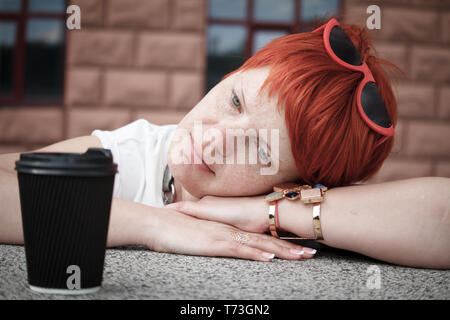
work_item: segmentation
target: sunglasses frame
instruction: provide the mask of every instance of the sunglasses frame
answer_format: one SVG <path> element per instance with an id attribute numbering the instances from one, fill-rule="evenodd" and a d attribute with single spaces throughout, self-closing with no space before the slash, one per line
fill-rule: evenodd
<path id="1" fill-rule="evenodd" d="M 380 126 L 371 120 L 367 115 L 364 110 L 361 102 L 361 98 L 362 92 L 365 86 L 369 82 L 376 83 L 372 73 L 364 60 L 361 65 L 357 66 L 348 63 L 344 61 L 335 54 L 331 46 L 330 41 L 330 34 L 333 28 L 340 25 L 336 19 L 333 18 L 325 24 L 318 28 L 312 32 L 318 32 L 323 30 L 323 39 L 324 45 L 329 56 L 337 63 L 342 66 L 351 70 L 363 73 L 364 77 L 358 86 L 356 94 L 358 110 L 362 118 L 369 127 L 373 130 L 380 134 L 386 136 L 378 142 L 377 146 L 385 141 L 395 133 L 393 125 L 391 120 L 391 126 L 387 128 Z"/>

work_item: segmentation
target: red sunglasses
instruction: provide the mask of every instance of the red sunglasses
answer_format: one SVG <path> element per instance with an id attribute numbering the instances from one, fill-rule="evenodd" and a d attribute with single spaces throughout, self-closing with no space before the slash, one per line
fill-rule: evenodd
<path id="1" fill-rule="evenodd" d="M 359 53 L 351 40 L 341 27 L 338 21 L 334 18 L 312 32 L 318 32 L 323 30 L 323 39 L 326 50 L 329 56 L 338 64 L 349 69 L 363 73 L 364 77 L 358 86 L 356 94 L 358 110 L 362 118 L 371 129 L 384 136 L 384 137 L 377 142 L 376 147 L 378 146 L 394 135 L 394 127 L 387 111 L 382 97 L 375 80 L 366 62 L 362 61 Z"/>

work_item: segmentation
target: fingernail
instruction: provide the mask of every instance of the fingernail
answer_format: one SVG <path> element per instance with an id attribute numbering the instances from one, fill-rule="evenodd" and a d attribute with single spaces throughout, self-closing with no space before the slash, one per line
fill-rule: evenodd
<path id="1" fill-rule="evenodd" d="M 316 249 L 308 248 L 304 248 L 305 253 L 310 254 L 314 254 L 318 251 Z"/>
<path id="2" fill-rule="evenodd" d="M 275 256 L 275 254 L 271 253 L 263 252 L 262 255 L 264 258 L 273 259 Z"/>
<path id="3" fill-rule="evenodd" d="M 304 254 L 304 250 L 290 249 L 290 252 L 297 255 L 302 255 Z"/>

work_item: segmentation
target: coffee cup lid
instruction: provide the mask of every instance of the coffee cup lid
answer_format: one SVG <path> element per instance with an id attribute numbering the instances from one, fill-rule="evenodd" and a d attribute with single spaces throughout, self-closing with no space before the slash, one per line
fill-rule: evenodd
<path id="1" fill-rule="evenodd" d="M 90 148 L 84 153 L 26 153 L 22 153 L 19 160 L 15 162 L 16 166 L 15 169 L 20 173 L 24 173 L 46 175 L 58 175 L 81 176 L 105 176 L 114 175 L 117 171 L 117 166 L 113 161 L 112 153 L 109 149 L 97 148 Z"/>

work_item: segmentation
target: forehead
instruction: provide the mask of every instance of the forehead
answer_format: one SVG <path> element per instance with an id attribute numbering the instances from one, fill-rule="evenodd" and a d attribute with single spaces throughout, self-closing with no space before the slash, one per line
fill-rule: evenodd
<path id="1" fill-rule="evenodd" d="M 248 112 L 273 112 L 276 110 L 277 102 L 275 97 L 269 98 L 265 90 L 260 90 L 269 73 L 270 69 L 267 67 L 263 68 L 259 68 L 242 71 L 233 74 L 232 82 L 234 87 L 238 90 L 242 90 L 243 99 L 246 107 L 248 107 Z"/>

